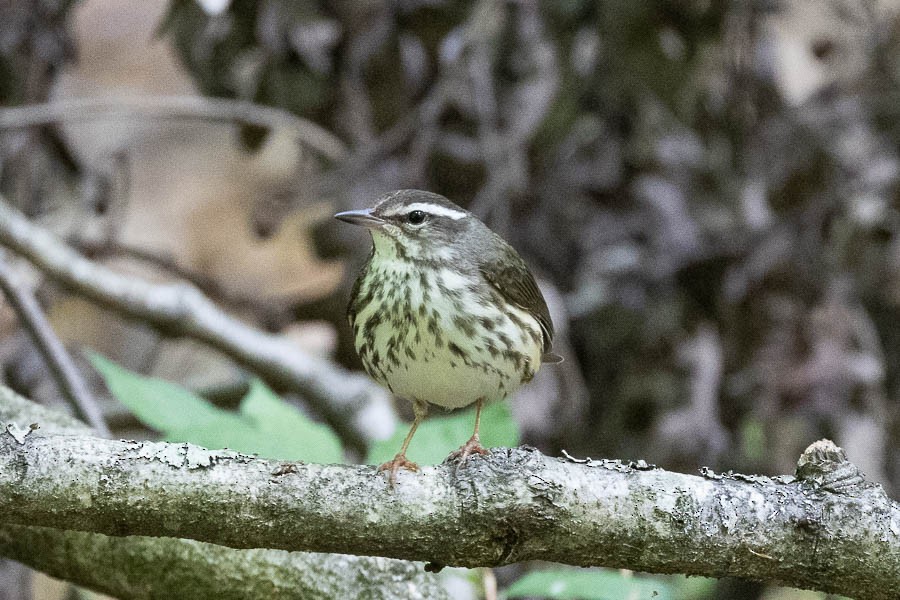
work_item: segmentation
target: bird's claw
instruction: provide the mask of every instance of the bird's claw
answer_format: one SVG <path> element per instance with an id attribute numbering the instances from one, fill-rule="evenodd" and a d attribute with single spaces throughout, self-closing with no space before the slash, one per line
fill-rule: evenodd
<path id="1" fill-rule="evenodd" d="M 279 477 L 290 474 L 296 474 L 298 471 L 298 467 L 297 463 L 291 462 L 284 462 L 270 474 L 274 477 Z"/>
<path id="2" fill-rule="evenodd" d="M 393 459 L 382 464 L 377 468 L 377 472 L 389 471 L 388 479 L 391 487 L 392 487 L 396 484 L 397 474 L 401 468 L 413 472 L 418 472 L 419 468 L 417 464 L 408 460 L 404 454 L 401 453 L 396 455 Z"/>
<path id="3" fill-rule="evenodd" d="M 477 435 L 473 435 L 469 440 L 458 449 L 450 453 L 445 462 L 447 461 L 458 460 L 461 466 L 471 454 L 488 455 L 490 451 L 481 446 L 479 437 Z"/>

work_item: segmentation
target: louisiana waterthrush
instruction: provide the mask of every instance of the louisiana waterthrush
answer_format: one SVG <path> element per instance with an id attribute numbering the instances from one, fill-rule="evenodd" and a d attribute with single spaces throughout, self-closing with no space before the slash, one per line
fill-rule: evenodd
<path id="1" fill-rule="evenodd" d="M 451 409 L 477 404 L 473 436 L 454 455 L 463 461 L 473 453 L 486 454 L 479 441 L 479 419 L 484 402 L 503 399 L 532 378 L 543 362 L 558 362 L 560 358 L 551 352 L 553 326 L 545 300 L 524 261 L 511 246 L 470 213 L 438 194 L 417 190 L 401 190 L 384 195 L 373 208 L 338 213 L 335 218 L 370 229 L 374 248 L 353 287 L 348 313 L 357 351 L 367 372 L 397 396 L 413 402 L 415 419 L 396 457 L 378 468 L 389 472 L 392 485 L 400 468 L 416 471 L 418 467 L 406 458 L 407 447 L 431 404 Z"/>

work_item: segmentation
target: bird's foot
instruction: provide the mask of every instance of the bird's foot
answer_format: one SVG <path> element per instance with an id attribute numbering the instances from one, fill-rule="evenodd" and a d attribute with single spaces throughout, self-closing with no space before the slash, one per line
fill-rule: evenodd
<path id="1" fill-rule="evenodd" d="M 477 434 L 472 436 L 469 440 L 458 449 L 450 453 L 446 461 L 457 460 L 461 466 L 472 454 L 488 455 L 490 451 L 481 446 L 479 437 Z"/>
<path id="2" fill-rule="evenodd" d="M 409 461 L 403 453 L 398 453 L 393 459 L 380 465 L 377 469 L 378 472 L 389 471 L 388 479 L 391 487 L 392 487 L 396 484 L 397 474 L 401 468 L 413 472 L 418 472 L 419 468 L 417 464 L 411 461 Z"/>
<path id="3" fill-rule="evenodd" d="M 270 474 L 274 477 L 279 477 L 290 474 L 296 474 L 298 471 L 298 464 L 294 462 L 284 462 Z"/>

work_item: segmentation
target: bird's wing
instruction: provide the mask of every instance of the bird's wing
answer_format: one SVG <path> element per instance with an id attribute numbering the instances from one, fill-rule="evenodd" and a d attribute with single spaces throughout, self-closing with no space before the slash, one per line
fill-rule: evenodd
<path id="1" fill-rule="evenodd" d="M 361 299 L 359 295 L 361 284 L 367 273 L 370 267 L 374 250 L 374 245 L 370 252 L 369 257 L 365 263 L 359 274 L 354 282 L 350 295 L 350 300 L 347 307 L 346 315 L 352 327 L 352 325 L 357 313 L 372 299 Z"/>
<path id="2" fill-rule="evenodd" d="M 480 270 L 486 281 L 510 303 L 532 314 L 537 320 L 541 328 L 543 340 L 543 352 L 550 355 L 554 330 L 549 311 L 543 296 L 538 287 L 533 276 L 520 256 L 510 247 L 508 252 L 501 259 L 484 261 L 480 266 Z"/>

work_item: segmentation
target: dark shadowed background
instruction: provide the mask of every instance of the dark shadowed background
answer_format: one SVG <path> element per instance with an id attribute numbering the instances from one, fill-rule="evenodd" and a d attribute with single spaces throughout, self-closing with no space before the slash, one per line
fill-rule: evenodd
<path id="1" fill-rule="evenodd" d="M 519 249 L 538 277 L 553 314 L 564 364 L 548 367 L 509 404 L 524 441 L 552 454 L 647 460 L 667 469 L 694 473 L 699 466 L 766 475 L 792 473 L 799 453 L 817 438 L 829 437 L 895 498 L 900 490 L 900 210 L 900 3 L 895 0 L 618 1 L 393 1 L 185 0 L 129 2 L 40 0 L 0 3 L 0 105 L 36 109 L 32 125 L 21 112 L 0 117 L 0 191 L 9 203 L 98 262 L 152 281 L 189 280 L 230 314 L 291 341 L 296 347 L 358 369 L 343 311 L 352 281 L 369 248 L 368 237 L 329 218 L 337 210 L 367 206 L 385 190 L 413 187 L 439 192 L 472 211 Z M 119 317 L 41 277 L 8 252 L 3 256 L 31 283 L 54 328 L 90 382 L 117 438 L 153 435 L 107 394 L 82 349 L 98 351 L 130 370 L 176 382 L 225 407 L 234 407 L 247 388 L 248 374 L 210 348 Z M 68 410 L 45 366 L 8 304 L 0 306 L 0 361 L 4 382 L 26 396 Z M 264 127 L 230 116 L 173 111 L 160 97 L 231 98 L 287 110 L 320 128 Z M 825 596 L 724 579 L 691 597 L 797 600 Z M 0 577 L 0 598 L 29 598 L 28 574 L 11 565 Z M 98 110 L 78 99 L 135 99 L 126 110 Z M 501 589 L 523 572 L 517 567 L 497 571 Z M 38 585 L 37 598 L 60 597 Z"/>

